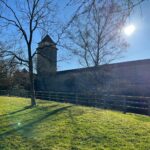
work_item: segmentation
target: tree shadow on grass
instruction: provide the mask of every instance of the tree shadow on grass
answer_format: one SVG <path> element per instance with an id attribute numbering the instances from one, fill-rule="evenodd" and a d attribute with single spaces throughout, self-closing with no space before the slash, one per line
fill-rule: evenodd
<path id="1" fill-rule="evenodd" d="M 10 119 L 16 118 L 20 117 L 18 118 L 23 118 L 25 116 L 32 114 L 37 114 L 37 116 L 39 112 L 44 111 L 42 112 L 46 111 L 50 110 L 48 109 L 54 108 L 60 105 L 56 104 L 54 105 L 46 106 L 38 107 L 38 106 L 33 108 L 36 108 L 34 109 L 30 109 L 30 111 L 24 112 L 22 113 L 18 113 L 23 111 L 17 111 L 14 113 L 9 114 L 11 115 L 5 116 L 5 120 L 6 118 L 9 119 L 6 117 L 12 118 Z M 16 129 L 16 123 L 11 123 L 13 124 L 5 125 L 6 126 L 2 125 L 1 128 L 11 128 L 15 127 Z M 17 119 L 19 120 L 21 119 Z M 1 121 L 3 121 L 2 119 Z"/>
<path id="2" fill-rule="evenodd" d="M 0 117 L 3 117 L 12 115 L 25 111 L 25 110 L 34 108 L 35 107 L 28 105 L 30 106 L 25 106 L 24 108 L 11 112 L 6 114 L 0 115 Z M 50 107 L 55 107 L 59 105 L 57 104 L 55 104 L 55 105 L 38 108 L 40 109 L 44 109 L 45 110 Z M 38 107 L 37 105 L 35 108 Z"/>
<path id="3" fill-rule="evenodd" d="M 0 139 L 5 138 L 5 137 L 10 135 L 16 132 L 27 128 L 31 128 L 32 126 L 32 129 L 35 124 L 36 126 L 36 124 L 41 122 L 47 118 L 53 115 L 55 115 L 73 106 L 70 106 L 72 105 L 68 106 L 62 107 L 46 113 L 42 116 L 41 116 L 37 119 L 33 121 L 31 121 L 31 122 L 21 126 L 15 129 L 12 129 L 1 134 L 0 135 Z"/>
<path id="4" fill-rule="evenodd" d="M 32 106 L 25 106 L 25 107 L 19 110 L 16 110 L 16 111 L 5 114 L 1 115 L 0 116 L 1 117 L 12 115 L 26 110 L 32 108 Z"/>

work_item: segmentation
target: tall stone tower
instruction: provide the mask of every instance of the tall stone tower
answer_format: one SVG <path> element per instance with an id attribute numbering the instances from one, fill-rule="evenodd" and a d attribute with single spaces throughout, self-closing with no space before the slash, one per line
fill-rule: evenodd
<path id="1" fill-rule="evenodd" d="M 37 89 L 40 90 L 47 90 L 49 85 L 49 81 L 51 78 L 51 77 L 55 76 L 57 69 L 57 52 L 56 43 L 51 39 L 49 35 L 46 35 L 42 40 L 42 41 L 37 44 L 39 44 L 37 50 Z"/>
<path id="2" fill-rule="evenodd" d="M 44 77 L 48 76 L 53 75 L 56 73 L 57 69 L 57 52 L 56 43 L 54 43 L 52 39 L 51 39 L 49 35 L 46 35 L 39 44 L 37 50 L 38 55 L 37 56 L 37 71 L 38 77 Z"/>

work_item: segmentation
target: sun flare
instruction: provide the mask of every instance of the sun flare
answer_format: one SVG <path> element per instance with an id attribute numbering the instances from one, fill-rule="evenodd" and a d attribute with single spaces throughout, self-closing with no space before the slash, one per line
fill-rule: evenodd
<path id="1" fill-rule="evenodd" d="M 123 31 L 124 31 L 124 33 L 128 36 L 132 35 L 135 31 L 135 26 L 133 25 L 129 25 L 125 27 Z"/>

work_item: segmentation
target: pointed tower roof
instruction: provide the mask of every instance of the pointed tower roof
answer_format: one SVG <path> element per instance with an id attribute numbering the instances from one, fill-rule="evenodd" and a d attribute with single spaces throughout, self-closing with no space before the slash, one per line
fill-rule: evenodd
<path id="1" fill-rule="evenodd" d="M 52 44 L 55 44 L 56 46 L 56 44 L 51 38 L 48 34 L 41 40 L 42 41 L 38 43 L 48 42 Z"/>

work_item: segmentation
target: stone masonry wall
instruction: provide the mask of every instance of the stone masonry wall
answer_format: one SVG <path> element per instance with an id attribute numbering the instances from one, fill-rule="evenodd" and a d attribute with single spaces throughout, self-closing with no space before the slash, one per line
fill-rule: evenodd
<path id="1" fill-rule="evenodd" d="M 138 61 L 126 62 L 100 66 L 96 68 L 93 67 L 89 68 L 77 69 L 57 72 L 56 75 L 48 76 L 43 77 L 43 78 L 38 80 L 40 90 L 51 91 L 55 91 L 76 92 L 95 92 L 99 93 L 104 92 L 108 92 L 113 94 L 138 95 L 150 96 L 150 60 L 140 60 Z"/>

